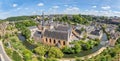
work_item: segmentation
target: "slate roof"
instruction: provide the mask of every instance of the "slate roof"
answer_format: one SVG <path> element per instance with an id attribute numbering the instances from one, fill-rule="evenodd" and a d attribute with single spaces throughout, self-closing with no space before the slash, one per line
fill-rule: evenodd
<path id="1" fill-rule="evenodd" d="M 36 26 L 30 26 L 32 27 L 28 27 L 28 29 L 34 29 L 38 27 Z"/>
<path id="2" fill-rule="evenodd" d="M 41 37 L 41 32 L 37 31 L 34 33 L 35 38 L 36 37 Z"/>
<path id="3" fill-rule="evenodd" d="M 76 29 L 75 31 L 80 34 L 82 33 L 80 30 Z"/>
<path id="4" fill-rule="evenodd" d="M 92 31 L 90 34 L 99 36 L 100 34 L 100 30 L 94 30 L 96 31 Z"/>
<path id="5" fill-rule="evenodd" d="M 68 38 L 68 32 L 61 31 L 51 30 L 45 30 L 44 35 L 46 37 L 57 39 L 62 40 L 66 40 L 67 42 Z"/>
<path id="6" fill-rule="evenodd" d="M 72 28 L 66 25 L 61 25 L 54 28 L 56 29 L 54 30 L 65 31 L 71 30 L 69 29 Z"/>

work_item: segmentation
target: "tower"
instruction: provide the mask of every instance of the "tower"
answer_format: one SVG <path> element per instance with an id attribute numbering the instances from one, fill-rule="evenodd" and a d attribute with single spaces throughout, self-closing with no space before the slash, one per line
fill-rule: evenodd
<path id="1" fill-rule="evenodd" d="M 42 12 L 42 19 L 44 22 L 44 12 Z"/>
<path id="2" fill-rule="evenodd" d="M 44 12 L 42 12 L 42 26 L 44 26 Z"/>

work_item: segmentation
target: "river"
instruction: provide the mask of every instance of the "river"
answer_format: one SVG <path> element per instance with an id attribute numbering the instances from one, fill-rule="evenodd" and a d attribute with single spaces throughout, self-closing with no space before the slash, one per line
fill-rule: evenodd
<path id="1" fill-rule="evenodd" d="M 26 38 L 20 33 L 18 35 L 19 40 L 21 40 L 23 44 L 23 46 L 24 44 L 26 48 L 30 50 L 32 50 L 37 46 L 33 45 L 27 41 L 26 42 Z"/>
<path id="2" fill-rule="evenodd" d="M 91 49 L 87 51 L 81 51 L 80 53 L 76 54 L 66 54 L 65 53 L 64 58 L 69 58 L 80 57 L 88 55 L 93 53 L 97 51 L 108 43 L 105 43 L 109 40 L 107 40 L 107 36 L 104 32 L 100 42 L 98 46 L 96 46 Z"/>

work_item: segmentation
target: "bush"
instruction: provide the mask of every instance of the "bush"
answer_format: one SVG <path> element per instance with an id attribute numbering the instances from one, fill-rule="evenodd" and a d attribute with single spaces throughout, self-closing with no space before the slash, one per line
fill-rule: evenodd
<path id="1" fill-rule="evenodd" d="M 27 61 L 31 61 L 32 59 L 32 52 L 26 49 L 26 50 L 23 51 L 24 60 Z"/>
<path id="2" fill-rule="evenodd" d="M 49 58 L 45 59 L 45 61 L 59 61 L 57 59 L 53 58 Z"/>
<path id="3" fill-rule="evenodd" d="M 12 55 L 13 60 L 16 61 L 22 61 L 22 59 L 20 55 L 15 51 L 14 51 Z"/>
<path id="4" fill-rule="evenodd" d="M 7 54 L 7 55 L 12 56 L 12 49 L 10 49 L 6 47 L 5 50 Z"/>
<path id="5" fill-rule="evenodd" d="M 48 57 L 51 58 L 61 58 L 65 55 L 63 53 L 59 48 L 55 47 L 51 47 L 49 51 L 48 52 Z"/>
<path id="6" fill-rule="evenodd" d="M 84 61 L 79 58 L 76 58 L 75 61 Z"/>

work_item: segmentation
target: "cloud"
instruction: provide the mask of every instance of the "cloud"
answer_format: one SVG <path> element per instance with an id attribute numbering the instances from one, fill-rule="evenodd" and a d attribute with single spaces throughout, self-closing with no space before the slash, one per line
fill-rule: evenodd
<path id="1" fill-rule="evenodd" d="M 0 12 L 1 14 L 0 15 L 0 19 L 4 19 L 10 16 L 10 12 Z"/>
<path id="2" fill-rule="evenodd" d="M 14 4 L 11 6 L 16 7 L 18 6 L 18 4 Z"/>
<path id="3" fill-rule="evenodd" d="M 52 8 L 56 9 L 60 7 L 58 6 L 53 6 Z"/>
<path id="4" fill-rule="evenodd" d="M 63 12 L 63 13 L 68 14 L 79 14 L 80 13 L 80 9 L 77 7 L 70 7 L 66 8 Z"/>
<path id="5" fill-rule="evenodd" d="M 30 8 L 25 8 L 25 10 L 28 10 Z"/>
<path id="6" fill-rule="evenodd" d="M 68 7 L 68 5 L 66 4 L 63 6 Z"/>
<path id="7" fill-rule="evenodd" d="M 38 6 L 44 6 L 44 3 L 39 3 Z"/>
<path id="8" fill-rule="evenodd" d="M 20 10 L 22 8 L 17 8 L 17 10 Z"/>
<path id="9" fill-rule="evenodd" d="M 104 10 L 108 10 L 112 8 L 109 6 L 102 6 L 101 8 Z"/>
<path id="10" fill-rule="evenodd" d="M 90 15 L 103 16 L 119 16 L 120 18 L 120 11 L 116 11 L 108 10 L 87 10 L 83 11 L 80 11 L 81 14 Z"/>
<path id="11" fill-rule="evenodd" d="M 98 6 L 92 6 L 92 8 L 96 8 Z"/>

